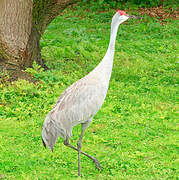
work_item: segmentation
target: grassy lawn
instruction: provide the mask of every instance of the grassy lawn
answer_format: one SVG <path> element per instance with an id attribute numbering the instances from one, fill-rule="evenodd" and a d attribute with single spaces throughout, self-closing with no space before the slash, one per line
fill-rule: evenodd
<path id="1" fill-rule="evenodd" d="M 177 37 L 178 32 L 177 21 L 168 19 L 163 26 L 155 19 L 146 16 L 141 20 L 129 20 L 120 26 L 116 42 L 116 50 L 112 75 L 108 94 L 104 104 L 85 133 L 82 150 L 98 158 L 104 170 L 98 171 L 92 161 L 82 155 L 81 164 L 82 179 L 149 179 L 178 179 L 179 159 L 179 147 L 177 141 L 179 137 L 177 122 L 177 112 L 178 76 L 177 67 L 179 63 L 177 55 L 179 45 Z M 114 10 L 101 11 L 96 6 L 89 8 L 82 4 L 71 9 L 66 9 L 62 15 L 58 17 L 50 24 L 41 41 L 42 54 L 50 70 L 43 72 L 35 63 L 33 69 L 27 69 L 38 81 L 34 84 L 22 79 L 12 83 L 0 84 L 0 178 L 5 179 L 77 179 L 77 153 L 63 145 L 63 140 L 59 138 L 53 153 L 43 147 L 41 140 L 41 129 L 45 116 L 51 109 L 62 92 L 71 84 L 91 71 L 100 61 L 106 52 L 109 41 L 110 25 Z M 76 145 L 80 132 L 80 126 L 73 128 L 72 144 Z M 137 14 L 137 10 L 131 10 L 131 14 Z"/>

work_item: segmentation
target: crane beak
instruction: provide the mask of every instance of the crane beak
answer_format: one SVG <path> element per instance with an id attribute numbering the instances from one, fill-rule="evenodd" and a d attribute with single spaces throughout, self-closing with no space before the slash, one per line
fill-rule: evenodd
<path id="1" fill-rule="evenodd" d="M 129 18 L 140 19 L 142 19 L 142 17 L 138 16 L 133 16 L 132 14 L 132 16 L 127 14 L 125 15 Z"/>

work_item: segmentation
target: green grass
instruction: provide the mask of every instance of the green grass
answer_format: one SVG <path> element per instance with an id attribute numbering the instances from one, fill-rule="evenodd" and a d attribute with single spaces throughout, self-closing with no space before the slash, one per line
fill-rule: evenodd
<path id="1" fill-rule="evenodd" d="M 81 160 L 82 172 L 82 179 L 148 179 L 178 179 L 179 159 L 179 147 L 177 141 L 179 137 L 177 123 L 178 72 L 178 55 L 177 22 L 173 20 L 168 20 L 164 26 L 154 19 L 145 16 L 141 21 L 137 20 L 129 20 L 120 26 L 116 42 L 116 50 L 112 75 L 108 94 L 104 104 L 85 133 L 82 149 L 92 155 L 97 157 L 102 164 L 103 170 L 98 171 L 92 161 L 83 156 Z M 109 42 L 110 22 L 114 11 L 110 9 L 103 13 L 99 13 L 100 9 L 96 7 L 86 11 L 86 6 L 83 5 L 74 7 L 74 10 L 67 9 L 62 16 L 57 17 L 49 26 L 41 40 L 42 54 L 50 70 L 43 72 L 38 66 L 34 64 L 34 69 L 28 69 L 38 82 L 34 84 L 24 80 L 19 80 L 10 84 L 1 84 L 0 97 L 0 178 L 9 179 L 77 179 L 77 153 L 63 145 L 63 140 L 59 138 L 53 153 L 43 147 L 41 140 L 41 129 L 45 116 L 51 109 L 64 89 L 74 82 L 88 73 L 98 64 L 105 54 Z M 74 128 L 71 143 L 76 145 L 80 131 L 80 125 Z"/>

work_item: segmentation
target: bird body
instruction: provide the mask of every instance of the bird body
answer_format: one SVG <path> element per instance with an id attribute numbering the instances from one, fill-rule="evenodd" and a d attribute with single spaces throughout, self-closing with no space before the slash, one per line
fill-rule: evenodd
<path id="1" fill-rule="evenodd" d="M 83 135 L 86 128 L 88 127 L 94 116 L 98 111 L 102 105 L 106 96 L 108 88 L 112 70 L 114 53 L 115 49 L 115 42 L 118 28 L 119 24 L 120 24 L 129 18 L 124 11 L 119 11 L 112 17 L 110 42 L 106 53 L 104 57 L 97 67 L 87 75 L 73 84 L 64 91 L 59 98 L 55 105 L 52 109 L 47 115 L 43 125 L 42 132 L 42 138 L 44 146 L 48 146 L 52 151 L 58 137 L 59 136 L 64 139 L 64 144 L 79 152 L 78 153 L 78 175 L 80 175 L 80 155 L 81 153 L 92 159 L 96 164 L 99 169 L 100 165 L 96 158 L 93 157 L 84 152 L 81 151 L 81 144 Z M 69 143 L 69 139 L 72 135 L 72 130 L 75 125 L 82 124 L 82 131 L 76 148 Z"/>
<path id="2" fill-rule="evenodd" d="M 101 106 L 104 100 L 107 91 L 103 84 L 100 83 L 100 79 L 95 79 L 88 76 L 86 76 L 70 86 L 70 87 L 65 90 L 60 97 L 56 104 L 53 108 L 48 114 L 44 123 L 43 128 L 42 134 L 45 144 L 52 150 L 58 136 L 62 137 L 64 140 L 70 138 L 72 134 L 72 128 L 77 125 L 88 121 L 94 116 Z M 88 83 L 85 82 L 87 81 Z"/>
<path id="3" fill-rule="evenodd" d="M 46 118 L 43 126 L 42 135 L 44 141 L 47 146 L 52 150 L 58 136 L 59 136 L 65 140 L 72 136 L 72 128 L 77 125 L 91 121 L 93 117 L 98 111 L 102 105 L 106 96 L 109 84 L 112 68 L 112 62 L 100 64 L 91 72 L 86 76 L 76 82 L 69 87 L 63 92 L 53 108 L 48 114 Z M 105 73 L 103 66 L 110 67 L 111 65 L 111 70 L 108 69 Z"/>
<path id="4" fill-rule="evenodd" d="M 116 27 L 115 32 L 113 28 L 111 30 L 111 40 L 106 54 L 103 59 L 96 68 L 87 75 L 76 82 L 69 87 L 63 92 L 53 108 L 48 114 L 43 125 L 42 136 L 44 142 L 52 151 L 58 136 L 62 137 L 64 140 L 70 138 L 72 135 L 72 128 L 77 125 L 91 121 L 93 117 L 98 111 L 102 105 L 106 96 L 108 88 L 111 75 L 113 62 L 115 41 L 117 32 L 117 28 Z"/>

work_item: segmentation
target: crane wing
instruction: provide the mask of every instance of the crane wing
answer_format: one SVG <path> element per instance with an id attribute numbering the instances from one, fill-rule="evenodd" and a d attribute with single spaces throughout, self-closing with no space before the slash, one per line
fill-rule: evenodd
<path id="1" fill-rule="evenodd" d="M 82 79 L 73 84 L 63 92 L 59 99 L 56 103 L 51 112 L 53 115 L 53 113 L 61 115 L 65 113 L 66 120 L 72 119 L 71 120 L 73 125 L 86 121 L 93 116 L 94 116 L 101 106 L 104 100 L 107 90 L 103 90 L 107 88 L 105 88 L 98 82 L 95 81 L 97 80 L 91 81 L 87 81 L 87 79 Z"/>

